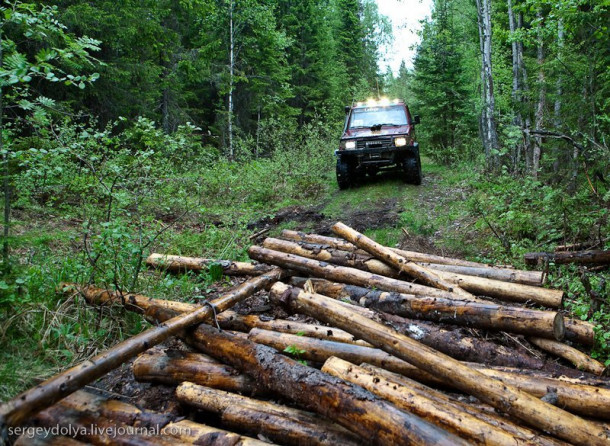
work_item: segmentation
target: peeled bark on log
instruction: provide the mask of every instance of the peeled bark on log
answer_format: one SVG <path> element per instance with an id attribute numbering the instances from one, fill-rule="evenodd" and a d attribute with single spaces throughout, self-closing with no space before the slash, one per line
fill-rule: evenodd
<path id="1" fill-rule="evenodd" d="M 248 332 L 251 328 L 255 327 L 289 333 L 302 333 L 307 336 L 335 340 L 341 342 L 369 345 L 365 342 L 354 338 L 351 334 L 336 328 L 284 320 L 262 320 L 258 315 L 241 315 L 231 311 L 226 311 L 217 315 L 217 323 L 224 329 Z M 100 305 L 123 304 L 128 310 L 143 313 L 153 306 L 166 309 L 172 311 L 175 315 L 196 310 L 200 305 L 174 301 L 152 298 L 141 294 L 129 293 L 122 294 L 117 292 L 91 286 L 79 286 L 75 284 L 62 284 L 59 289 L 66 290 L 76 290 L 91 304 Z"/>
<path id="2" fill-rule="evenodd" d="M 330 422 L 311 413 L 268 402 L 262 401 L 185 382 L 176 389 L 176 396 L 180 402 L 193 406 L 199 409 L 220 414 L 222 422 L 229 427 L 248 432 L 254 435 L 260 435 L 283 444 L 300 445 L 304 444 L 319 445 L 355 445 L 360 444 L 358 437 L 337 424 Z"/>
<path id="3" fill-rule="evenodd" d="M 89 304 L 101 306 L 116 305 L 124 305 L 128 310 L 143 314 L 149 307 L 154 306 L 166 308 L 177 313 L 187 313 L 202 308 L 201 305 L 169 300 L 158 299 L 135 293 L 122 293 L 89 285 L 80 285 L 72 283 L 62 283 L 58 288 L 61 292 L 66 293 L 76 292 L 82 296 Z"/>
<path id="4" fill-rule="evenodd" d="M 380 290 L 397 292 L 409 294 L 420 294 L 434 297 L 458 300 L 462 297 L 454 293 L 400 280 L 392 279 L 353 268 L 338 266 L 323 262 L 256 246 L 251 246 L 248 251 L 251 258 L 277 265 L 284 266 L 307 275 L 311 275 L 339 282 L 380 289 Z"/>
<path id="5" fill-rule="evenodd" d="M 168 424 L 164 429 L 175 439 L 180 440 L 186 444 L 190 444 L 208 446 L 270 446 L 274 445 L 267 441 L 262 441 L 235 433 L 223 430 L 187 420 L 180 421 Z M 176 446 L 176 440 L 171 443 Z"/>
<path id="6" fill-rule="evenodd" d="M 243 393 L 252 394 L 256 392 L 256 384 L 247 376 L 242 374 L 231 367 L 220 363 L 207 361 L 204 355 L 176 350 L 164 351 L 149 351 L 140 355 L 133 363 L 133 374 L 137 381 L 144 382 L 153 382 L 171 385 L 177 385 L 185 381 L 218 389 Z"/>
<path id="7" fill-rule="evenodd" d="M 306 360 L 321 363 L 325 362 L 328 358 L 334 356 L 356 363 L 366 362 L 399 372 L 410 367 L 407 363 L 381 350 L 376 348 L 338 342 L 264 330 L 255 328 L 251 330 L 247 338 L 254 342 L 272 347 L 280 352 L 284 352 L 288 349 L 298 353 L 294 354 L 298 360 Z"/>
<path id="8" fill-rule="evenodd" d="M 469 326 L 514 333 L 553 338 L 561 341 L 565 334 L 563 315 L 556 312 L 535 310 L 526 308 L 502 306 L 489 303 L 469 302 L 417 296 L 409 294 L 391 293 L 351 286 L 342 287 L 327 281 L 317 281 L 312 283 L 316 292 L 337 299 L 343 298 L 345 294 L 357 301 L 360 305 L 389 313 L 411 318 L 428 320 L 458 325 Z M 299 287 L 300 280 L 292 277 L 291 282 Z"/>
<path id="9" fill-rule="evenodd" d="M 370 344 L 356 338 L 348 332 L 337 328 L 320 325 L 308 324 L 300 322 L 280 319 L 266 320 L 262 320 L 258 315 L 240 315 L 236 313 L 228 311 L 223 313 L 218 319 L 219 325 L 224 329 L 247 332 L 254 328 L 291 334 L 298 334 L 303 336 L 340 342 L 365 346 L 371 346 Z"/>
<path id="10" fill-rule="evenodd" d="M 536 265 L 540 262 L 553 262 L 556 264 L 565 264 L 572 263 L 594 265 L 605 265 L 610 264 L 610 250 L 591 250 L 589 251 L 583 251 L 571 252 L 567 251 L 550 253 L 542 252 L 538 252 L 526 253 L 524 256 L 525 263 L 531 265 Z"/>
<path id="11" fill-rule="evenodd" d="M 441 278 L 449 282 L 455 283 L 464 289 L 479 295 L 494 297 L 504 300 L 518 302 L 531 302 L 550 307 L 556 308 L 561 306 L 564 295 L 563 291 L 516 283 L 512 283 L 481 277 L 477 277 L 439 270 L 432 271 Z M 360 269 L 375 274 L 395 279 L 400 279 L 400 275 L 396 269 L 376 259 L 336 249 L 324 249 L 310 245 L 304 245 L 293 242 L 271 238 L 267 238 L 263 244 L 264 248 L 270 249 L 320 261 L 332 263 L 336 265 Z M 468 300 L 483 302 L 485 300 L 474 298 Z"/>
<path id="12" fill-rule="evenodd" d="M 544 397 L 552 388 L 557 400 L 556 405 L 570 412 L 580 415 L 606 419 L 610 419 L 610 389 L 581 383 L 588 381 L 561 379 L 534 375 L 525 370 L 519 371 L 507 371 L 477 363 L 463 363 L 466 365 L 489 377 L 515 387 L 535 397 Z M 364 362 L 404 376 L 420 382 L 435 386 L 455 388 L 452 384 L 413 365 L 391 361 L 386 361 L 387 366 Z"/>
<path id="13" fill-rule="evenodd" d="M 420 266 L 400 255 L 349 227 L 340 222 L 332 226 L 333 232 L 368 252 L 380 260 L 396 268 L 401 273 L 405 273 L 419 280 L 425 284 L 442 290 L 451 292 L 469 299 L 475 297 L 458 286 L 443 279 L 432 270 Z"/>
<path id="14" fill-rule="evenodd" d="M 533 344 L 545 351 L 551 353 L 569 361 L 579 369 L 599 376 L 604 375 L 606 371 L 606 367 L 601 363 L 590 357 L 584 353 L 574 348 L 560 342 L 534 337 L 528 338 L 528 340 Z"/>
<path id="15" fill-rule="evenodd" d="M 571 318 L 565 318 L 564 320 L 566 328 L 566 340 L 568 340 L 589 346 L 594 344 L 595 336 L 595 330 L 594 332 L 595 325 L 589 322 Z"/>
<path id="16" fill-rule="evenodd" d="M 294 351 L 299 352 L 298 358 L 302 360 L 308 360 L 321 363 L 334 356 L 353 363 L 367 363 L 417 380 L 435 385 L 448 385 L 442 381 L 398 358 L 378 349 L 348 345 L 298 336 L 277 333 L 253 328 L 249 337 L 252 341 L 272 347 L 279 351 L 283 351 L 289 347 Z M 546 394 L 549 387 L 558 389 L 558 406 L 570 412 L 583 415 L 607 418 L 610 413 L 610 390 L 585 384 L 584 380 L 568 380 L 527 374 L 525 370 L 520 372 L 500 369 L 477 363 L 464 363 L 470 367 L 492 378 L 503 381 L 537 397 L 541 397 Z"/>
<path id="17" fill-rule="evenodd" d="M 166 414 L 150 411 L 143 411 L 132 405 L 119 401 L 111 400 L 83 391 L 76 392 L 41 414 L 38 418 L 47 412 L 52 411 L 53 416 L 45 418 L 47 425 L 65 425 L 66 421 L 62 415 L 74 416 L 76 420 L 85 420 L 92 419 L 91 424 L 85 426 L 90 431 L 91 426 L 114 426 L 115 432 L 118 426 L 129 432 L 129 426 L 151 434 L 142 437 L 145 440 L 151 439 L 151 444 L 176 445 L 176 439 L 180 439 L 186 444 L 193 444 L 213 446 L 223 445 L 260 446 L 266 443 L 230 432 L 189 421 L 174 421 L 174 417 Z M 134 437 L 128 433 L 120 443 L 115 443 L 113 437 L 107 439 L 98 432 L 93 432 L 91 436 L 85 438 L 95 444 L 133 444 L 149 444 L 136 437 L 133 443 L 129 440 Z"/>
<path id="18" fill-rule="evenodd" d="M 0 406 L 0 425 L 19 425 L 33 414 L 47 407 L 117 367 L 138 354 L 191 326 L 198 324 L 229 308 L 237 303 L 281 278 L 283 273 L 280 269 L 274 269 L 268 273 L 249 280 L 233 290 L 210 302 L 209 306 L 202 307 L 192 312 L 178 316 L 129 339 L 102 353 L 45 381 L 41 384 L 21 394 Z"/>
<path id="19" fill-rule="evenodd" d="M 458 284 L 461 288 L 478 295 L 483 295 L 513 302 L 528 302 L 537 304 L 552 308 L 559 308 L 563 305 L 564 293 L 562 290 L 551 289 L 528 285 L 504 282 L 490 279 L 446 272 L 442 271 L 436 271 L 437 275 L 448 282 Z"/>
<path id="20" fill-rule="evenodd" d="M 421 262 L 420 265 L 435 270 L 464 275 L 473 276 L 513 283 L 535 286 L 542 286 L 544 283 L 544 273 L 540 271 L 529 271 L 487 266 L 483 267 L 477 267 L 453 265 L 447 265 Z"/>
<path id="21" fill-rule="evenodd" d="M 582 445 L 607 444 L 610 438 L 606 432 L 598 426 L 563 410 L 542 401 L 512 386 L 504 384 L 462 364 L 458 361 L 405 336 L 401 335 L 379 323 L 369 320 L 349 311 L 332 299 L 321 295 L 307 293 L 278 282 L 271 289 L 272 300 L 290 307 L 299 312 L 333 324 L 410 363 L 442 379 L 458 389 L 476 397 L 498 409 L 518 418 L 531 426 L 573 443 Z"/>
<path id="22" fill-rule="evenodd" d="M 153 253 L 146 260 L 146 265 L 152 268 L 163 269 L 171 272 L 198 271 L 207 271 L 210 265 L 216 264 L 221 266 L 224 274 L 234 276 L 256 276 L 268 272 L 272 269 L 270 266 L 262 264 L 254 264 L 246 262 L 242 262 L 191 257 Z"/>
<path id="23" fill-rule="evenodd" d="M 425 391 L 419 386 L 410 386 L 405 382 L 388 381 L 384 376 L 335 357 L 331 357 L 327 360 L 322 368 L 323 371 L 346 381 L 354 383 L 391 402 L 402 409 L 415 414 L 475 444 L 513 446 L 519 442 L 534 444 L 538 444 L 530 438 L 518 437 L 514 434 L 480 419 L 464 411 L 462 407 L 457 407 L 439 399 L 431 398 L 429 392 Z"/>
<path id="24" fill-rule="evenodd" d="M 310 234 L 289 230 L 283 230 L 281 234 L 282 238 L 295 241 L 324 245 L 334 248 L 350 251 L 355 251 L 359 249 L 351 243 L 339 238 L 322 236 L 315 234 Z M 451 265 L 456 265 L 476 267 L 489 267 L 488 265 L 481 263 L 421 253 L 391 248 L 389 248 L 412 261 Z"/>
<path id="25" fill-rule="evenodd" d="M 70 430 L 69 435 L 74 437 L 78 440 L 97 445 L 142 446 L 170 446 L 174 443 L 171 438 L 163 436 L 137 435 L 129 431 L 130 425 L 116 420 L 112 420 L 89 411 L 81 411 L 56 405 L 39 412 L 34 420 L 36 425 L 41 427 Z"/>
<path id="26" fill-rule="evenodd" d="M 404 445 L 415 443 L 423 443 L 443 445 L 464 444 L 460 439 L 412 415 L 400 411 L 394 406 L 376 397 L 363 389 L 330 376 L 316 369 L 303 365 L 280 354 L 270 347 L 256 344 L 248 340 L 236 338 L 202 323 L 192 334 L 190 341 L 196 348 L 225 362 L 248 374 L 265 388 L 282 395 L 303 407 L 319 414 L 339 424 L 362 437 L 363 442 Z"/>
<path id="27" fill-rule="evenodd" d="M 465 335 L 462 329 L 444 329 L 433 323 L 418 321 L 384 313 L 378 313 L 373 317 L 368 318 L 380 321 L 390 326 L 397 331 L 417 340 L 456 359 L 470 361 L 476 361 L 489 364 L 534 369 L 542 369 L 546 365 L 543 361 L 523 352 L 505 347 L 489 341 L 475 337 Z M 372 291 L 365 288 L 330 282 L 323 279 L 314 279 L 296 278 L 292 277 L 290 283 L 301 288 L 307 280 L 311 280 L 314 289 L 321 294 L 326 294 L 321 289 L 328 291 L 331 296 L 340 299 L 352 296 L 360 297 Z"/>
<path id="28" fill-rule="evenodd" d="M 530 444 L 538 444 L 548 446 L 565 446 L 568 444 L 560 440 L 541 435 L 539 432 L 519 424 L 512 420 L 498 414 L 493 407 L 480 403 L 476 407 L 471 403 L 469 404 L 456 399 L 414 380 L 399 374 L 391 372 L 379 367 L 364 363 L 360 365 L 363 369 L 381 376 L 391 383 L 405 385 L 412 389 L 421 393 L 431 400 L 453 407 L 457 410 L 470 414 L 478 419 L 490 424 L 512 434 L 516 437 L 526 439 L 525 443 Z"/>

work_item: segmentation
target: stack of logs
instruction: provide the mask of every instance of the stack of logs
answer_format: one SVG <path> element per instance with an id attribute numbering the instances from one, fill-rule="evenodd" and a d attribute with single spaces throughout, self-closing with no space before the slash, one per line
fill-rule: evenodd
<path id="1" fill-rule="evenodd" d="M 610 383 L 603 365 L 582 352 L 594 343 L 593 325 L 562 314 L 563 291 L 543 287 L 544 274 L 385 247 L 339 222 L 331 228 L 338 238 L 288 231 L 249 249 L 249 255 L 257 264 L 153 254 L 146 260 L 149 267 L 171 271 L 203 271 L 213 263 L 220 264 L 226 275 L 251 277 L 220 297 L 202 305 L 160 299 L 71 284 L 62 286 L 62 292 L 78 292 L 92 305 L 125 305 L 157 326 L 53 378 L 0 407 L 3 425 L 74 426 L 75 435 L 23 435 L 17 444 L 176 444 L 253 445 L 274 443 L 296 445 L 418 444 L 553 445 L 570 444 L 589 445 L 610 443 Z M 143 410 L 122 401 L 80 390 L 83 386 L 139 354 L 131 366 L 136 380 L 175 387 L 175 399 L 181 404 L 182 416 Z M 267 289 L 270 303 L 293 315 L 292 320 L 245 314 L 229 310 L 232 305 Z M 171 337 L 181 339 L 170 347 L 158 345 Z M 213 427 L 200 423 L 210 419 Z M 114 428 L 112 437 L 104 427 Z"/>

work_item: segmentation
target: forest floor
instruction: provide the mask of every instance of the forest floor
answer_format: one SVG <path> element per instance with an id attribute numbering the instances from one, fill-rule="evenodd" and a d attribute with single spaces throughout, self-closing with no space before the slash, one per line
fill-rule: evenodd
<path id="1" fill-rule="evenodd" d="M 233 203 L 227 203 L 222 195 L 206 205 L 206 210 L 182 216 L 153 209 L 155 217 L 173 225 L 146 251 L 174 254 L 222 259 L 247 260 L 247 248 L 268 236 L 278 236 L 284 228 L 329 235 L 331 224 L 341 221 L 384 245 L 483 262 L 510 263 L 523 268 L 522 250 L 529 249 L 530 245 L 519 246 L 507 254 L 491 228 L 472 210 L 472 195 L 480 192 L 473 187 L 472 172 L 468 167 L 452 168 L 423 159 L 424 179 L 420 186 L 405 184 L 398 173 L 384 173 L 364 180 L 354 188 L 339 191 L 331 166 L 320 182 L 312 183 L 314 191 L 306 198 L 288 196 L 285 201 L 265 202 L 253 197 L 261 190 L 251 190 L 243 199 L 246 204 L 237 210 Z M 54 291 L 61 281 L 87 281 L 89 276 L 82 251 L 82 222 L 76 221 L 73 214 L 55 218 L 29 217 L 25 214 L 19 217 L 23 223 L 18 226 L 23 246 L 14 250 L 22 253 L 27 265 L 29 300 L 0 316 L 0 400 L 5 400 L 51 375 L 141 331 L 147 326 L 141 317 L 118 308 L 102 310 L 90 307 L 76 298 L 64 298 Z M 208 274 L 177 276 L 142 270 L 135 291 L 155 297 L 193 302 L 203 298 L 213 298 L 237 282 L 227 277 L 217 282 Z M 131 377 L 129 365 L 125 365 L 104 379 L 97 387 L 136 398 L 150 399 L 151 403 L 164 400 L 142 391 L 149 386 L 136 383 Z M 262 295 L 237 308 L 244 312 L 255 313 L 269 311 Z M 585 315 L 588 308 L 586 300 L 574 305 L 569 298 L 567 311 L 578 317 Z M 567 281 L 552 284 L 568 290 Z M 101 286 L 113 284 L 99 279 L 95 282 Z M 605 361 L 604 344 L 600 350 L 600 358 Z M 261 180 L 264 188 L 275 187 Z M 129 273 L 127 269 L 116 269 L 121 274 Z"/>

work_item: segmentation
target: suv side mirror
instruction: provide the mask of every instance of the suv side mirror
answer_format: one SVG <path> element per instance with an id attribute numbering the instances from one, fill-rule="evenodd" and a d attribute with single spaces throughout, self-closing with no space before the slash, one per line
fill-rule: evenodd
<path id="1" fill-rule="evenodd" d="M 345 108 L 345 114 L 349 113 L 349 112 L 351 108 L 349 105 L 346 105 Z"/>
<path id="2" fill-rule="evenodd" d="M 414 124 L 420 124 L 420 117 L 419 115 L 415 115 L 413 121 Z"/>

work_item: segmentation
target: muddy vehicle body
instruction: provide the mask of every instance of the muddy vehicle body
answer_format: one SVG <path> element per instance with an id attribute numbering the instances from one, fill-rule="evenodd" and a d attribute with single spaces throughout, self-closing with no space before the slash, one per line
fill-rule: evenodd
<path id="1" fill-rule="evenodd" d="M 382 100 L 363 103 L 356 103 L 351 106 L 346 106 L 346 117 L 344 129 L 339 145 L 339 149 L 334 152 L 337 158 L 336 174 L 339 187 L 344 189 L 352 185 L 366 175 L 373 176 L 381 170 L 400 170 L 406 182 L 417 185 L 421 184 L 422 177 L 419 147 L 415 137 L 415 125 L 419 123 L 419 116 L 412 117 L 406 104 L 400 100 Z"/>

